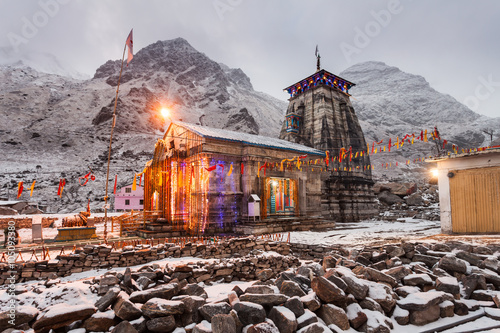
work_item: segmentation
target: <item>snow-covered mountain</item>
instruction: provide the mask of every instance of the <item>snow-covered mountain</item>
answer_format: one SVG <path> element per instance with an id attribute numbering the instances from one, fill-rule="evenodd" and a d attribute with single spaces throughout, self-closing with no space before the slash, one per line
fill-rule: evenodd
<path id="1" fill-rule="evenodd" d="M 14 49 L 9 47 L 0 47 L 0 66 L 23 67 L 28 66 L 40 72 L 59 75 L 81 80 L 85 80 L 90 78 L 90 76 L 77 71 L 66 62 L 49 53 L 28 51 L 21 53 L 14 51 Z"/>
<path id="2" fill-rule="evenodd" d="M 407 134 L 418 133 L 422 130 L 432 130 L 436 125 L 440 133 L 441 137 L 449 142 L 448 149 L 453 143 L 461 148 L 472 148 L 490 145 L 490 138 L 485 135 L 482 130 L 488 128 L 500 128 L 500 118 L 491 118 L 475 113 L 449 95 L 441 93 L 432 88 L 426 80 L 421 76 L 404 72 L 396 67 L 389 66 L 382 62 L 365 62 L 354 65 L 342 72 L 340 76 L 357 84 L 350 90 L 352 102 L 368 143 L 385 139 L 383 145 L 387 145 L 389 137 L 395 142 L 396 137 L 402 138 Z M 375 167 L 374 172 L 374 177 L 389 179 L 403 179 L 415 177 L 415 171 L 421 171 L 430 164 L 404 166 L 405 160 L 436 155 L 436 144 L 432 142 L 427 144 L 417 143 L 411 146 L 407 144 L 400 149 L 393 149 L 389 152 L 370 156 Z M 392 168 L 385 169 L 381 167 L 382 163 L 392 163 Z M 399 168 L 394 168 L 395 162 L 399 164 Z M 500 135 L 497 131 L 496 138 Z"/>
<path id="3" fill-rule="evenodd" d="M 117 82 L 120 68 L 120 61 L 109 61 L 97 69 L 93 78 L 83 81 L 52 74 L 47 74 L 21 64 L 0 66 L 0 148 L 2 155 L 0 162 L 0 197 L 16 199 L 18 181 L 23 181 L 25 188 L 37 181 L 32 199 L 49 207 L 48 211 L 71 211 L 84 208 L 88 197 L 93 208 L 102 208 L 110 128 Z M 139 51 L 129 66 L 124 68 L 121 81 L 117 112 L 117 124 L 114 136 L 110 178 L 118 174 L 119 186 L 130 184 L 134 173 L 142 171 L 144 165 L 152 156 L 154 144 L 163 134 L 167 123 L 160 115 L 161 107 L 166 106 L 171 110 L 173 119 L 264 135 L 277 136 L 287 103 L 262 93 L 254 91 L 249 78 L 239 69 L 231 69 L 210 59 L 196 50 L 185 40 L 179 38 L 168 41 L 159 41 Z M 78 178 L 86 174 L 90 167 L 98 179 L 83 186 L 78 185 Z M 58 185 L 62 177 L 68 181 L 61 199 L 56 196 Z M 25 191 L 21 199 L 29 199 L 29 191 Z"/>

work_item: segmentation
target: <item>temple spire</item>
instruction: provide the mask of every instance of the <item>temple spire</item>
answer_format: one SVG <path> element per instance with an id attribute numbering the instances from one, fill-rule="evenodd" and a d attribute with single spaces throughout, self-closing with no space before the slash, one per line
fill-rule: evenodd
<path id="1" fill-rule="evenodd" d="M 320 71 L 321 68 L 320 63 L 320 56 L 319 52 L 318 45 L 316 45 L 315 55 L 317 59 L 317 70 L 316 72 Z"/>

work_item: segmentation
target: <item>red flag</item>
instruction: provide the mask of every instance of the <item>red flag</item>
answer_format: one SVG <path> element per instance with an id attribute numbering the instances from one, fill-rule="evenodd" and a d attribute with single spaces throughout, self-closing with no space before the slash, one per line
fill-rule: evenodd
<path id="1" fill-rule="evenodd" d="M 139 186 L 141 186 L 143 173 L 141 173 L 140 176 L 139 182 Z"/>
<path id="2" fill-rule="evenodd" d="M 60 181 L 57 195 L 61 197 L 62 195 L 63 190 L 66 183 L 66 180 L 64 179 L 60 179 Z"/>
<path id="3" fill-rule="evenodd" d="M 117 183 L 117 175 L 115 175 L 115 179 L 114 186 L 113 194 L 116 195 Z"/>
<path id="4" fill-rule="evenodd" d="M 133 29 L 132 29 L 127 38 L 126 43 L 127 48 L 128 46 L 127 62 L 127 66 L 133 58 Z"/>
<path id="5" fill-rule="evenodd" d="M 20 181 L 18 184 L 18 191 L 17 198 L 21 198 L 20 197 L 22 194 L 24 188 L 23 187 L 23 181 Z"/>
<path id="6" fill-rule="evenodd" d="M 244 173 L 244 165 L 245 164 L 241 163 L 241 175 L 245 174 Z"/>
<path id="7" fill-rule="evenodd" d="M 213 166 L 206 168 L 205 169 L 210 172 L 216 169 L 217 165 L 213 165 Z"/>

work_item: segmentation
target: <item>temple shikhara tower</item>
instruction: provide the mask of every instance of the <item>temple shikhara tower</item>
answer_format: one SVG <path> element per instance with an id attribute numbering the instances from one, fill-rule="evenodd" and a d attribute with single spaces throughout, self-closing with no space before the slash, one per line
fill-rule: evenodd
<path id="1" fill-rule="evenodd" d="M 290 94 L 289 104 L 279 138 L 320 150 L 328 153 L 330 172 L 322 174 L 322 215 L 326 218 L 344 222 L 356 221 L 376 215 L 375 197 L 372 190 L 373 184 L 369 157 L 366 153 L 367 145 L 360 125 L 350 100 L 349 89 L 356 84 L 320 68 L 320 58 L 317 52 L 317 69 L 315 73 L 284 89 Z"/>

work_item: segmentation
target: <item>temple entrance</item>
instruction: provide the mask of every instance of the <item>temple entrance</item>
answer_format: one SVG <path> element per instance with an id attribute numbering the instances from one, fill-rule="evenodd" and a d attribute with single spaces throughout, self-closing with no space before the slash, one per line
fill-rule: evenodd
<path id="1" fill-rule="evenodd" d="M 266 215 L 269 216 L 283 215 L 288 216 L 296 216 L 297 196 L 297 186 L 295 180 L 288 178 L 267 177 L 265 182 L 266 186 L 265 191 Z"/>

